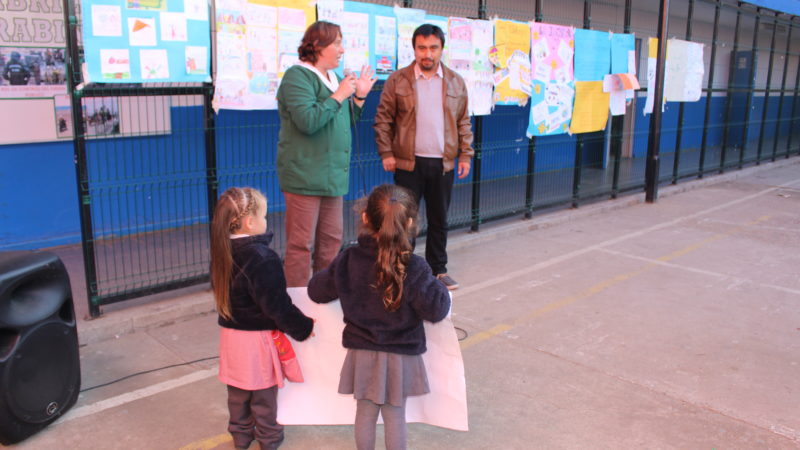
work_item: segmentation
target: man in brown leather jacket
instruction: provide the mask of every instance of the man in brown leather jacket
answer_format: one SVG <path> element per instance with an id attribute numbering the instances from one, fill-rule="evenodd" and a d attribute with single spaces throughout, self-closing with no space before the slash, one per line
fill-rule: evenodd
<path id="1" fill-rule="evenodd" d="M 466 84 L 460 76 L 440 62 L 445 39 L 442 30 L 435 25 L 425 24 L 415 29 L 412 39 L 416 59 L 412 64 L 393 73 L 385 83 L 375 118 L 374 126 L 378 150 L 385 171 L 394 172 L 394 183 L 413 191 L 418 204 L 421 198 L 425 200 L 428 226 L 425 256 L 434 273 L 450 290 L 459 286 L 447 273 L 447 217 L 456 165 L 459 179 L 467 177 L 474 152 L 471 146 L 473 137 L 468 109 L 468 98 Z"/>

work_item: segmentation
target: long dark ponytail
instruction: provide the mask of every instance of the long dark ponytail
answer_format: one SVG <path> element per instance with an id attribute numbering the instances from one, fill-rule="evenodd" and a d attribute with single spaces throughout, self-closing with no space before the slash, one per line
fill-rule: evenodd
<path id="1" fill-rule="evenodd" d="M 381 291 L 385 308 L 389 311 L 394 311 L 398 309 L 402 297 L 407 265 L 412 253 L 412 248 L 410 240 L 416 233 L 417 205 L 411 193 L 404 188 L 389 184 L 383 184 L 373 189 L 367 201 L 367 205 L 364 211 L 368 229 L 376 238 L 378 246 L 378 255 L 376 263 L 377 281 L 375 288 Z"/>

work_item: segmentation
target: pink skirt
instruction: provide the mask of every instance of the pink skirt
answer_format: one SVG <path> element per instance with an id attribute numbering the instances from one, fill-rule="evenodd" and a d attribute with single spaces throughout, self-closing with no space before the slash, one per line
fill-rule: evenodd
<path id="1" fill-rule="evenodd" d="M 232 329 L 222 327 L 220 333 L 220 343 L 219 380 L 228 385 L 245 390 L 259 390 L 269 388 L 276 385 L 281 389 L 284 385 L 284 378 L 277 350 L 273 341 L 271 330 L 255 331 L 248 331 Z"/>

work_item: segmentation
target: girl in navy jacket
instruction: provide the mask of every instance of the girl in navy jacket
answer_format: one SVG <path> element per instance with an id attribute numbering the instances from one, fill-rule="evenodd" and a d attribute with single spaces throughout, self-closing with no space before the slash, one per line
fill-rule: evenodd
<path id="1" fill-rule="evenodd" d="M 375 445 L 375 429 L 378 413 L 383 414 L 386 449 L 406 449 L 405 403 L 408 396 L 422 395 L 430 392 L 422 356 L 426 349 L 423 321 L 438 322 L 447 316 L 450 306 L 449 290 L 432 274 L 431 268 L 423 258 L 413 254 L 410 239 L 415 235 L 417 206 L 410 192 L 399 186 L 385 184 L 374 188 L 360 217 L 367 231 L 358 237 L 358 245 L 346 249 L 336 257 L 329 267 L 317 273 L 309 282 L 308 293 L 313 302 L 324 303 L 340 299 L 344 317 L 343 346 L 348 349 L 341 373 L 338 393 L 353 394 L 357 401 L 355 436 L 357 449 L 373 449 Z"/>

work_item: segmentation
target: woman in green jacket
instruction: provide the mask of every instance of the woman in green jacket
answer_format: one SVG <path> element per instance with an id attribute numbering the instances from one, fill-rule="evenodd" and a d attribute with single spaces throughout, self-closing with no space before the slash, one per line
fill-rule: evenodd
<path id="1" fill-rule="evenodd" d="M 349 73 L 341 81 L 332 70 L 339 66 L 344 51 L 340 26 L 324 21 L 318 21 L 308 27 L 298 49 L 300 62 L 286 71 L 277 92 L 278 108 L 281 125 L 279 137 L 277 166 L 280 185 L 286 204 L 286 227 L 287 245 L 284 266 L 288 287 L 306 286 L 311 274 L 312 264 L 314 273 L 328 266 L 340 249 L 343 232 L 343 196 L 348 192 L 350 155 L 352 140 L 350 126 L 360 115 L 363 104 L 375 81 L 371 67 L 363 67 L 358 77 Z"/>

